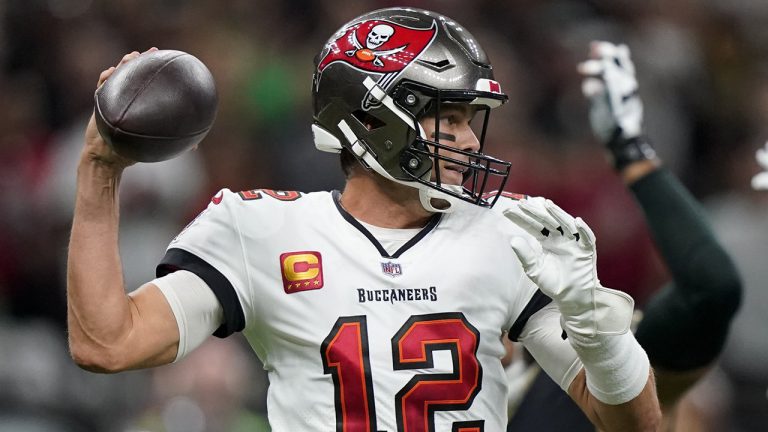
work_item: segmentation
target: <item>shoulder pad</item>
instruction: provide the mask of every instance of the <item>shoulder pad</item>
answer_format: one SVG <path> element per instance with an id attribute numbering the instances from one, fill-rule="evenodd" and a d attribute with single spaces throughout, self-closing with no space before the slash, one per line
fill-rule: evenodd
<path id="1" fill-rule="evenodd" d="M 519 201 L 530 197 L 524 194 L 502 191 L 492 209 L 500 213 L 505 209 L 515 205 Z M 495 194 L 495 192 L 491 192 L 490 194 Z"/>
<path id="2" fill-rule="evenodd" d="M 250 189 L 252 190 L 241 191 L 236 194 L 244 201 L 251 201 L 260 200 L 265 198 L 269 199 L 269 198 L 285 202 L 294 201 L 302 197 L 304 193 L 296 191 L 284 191 L 268 189 Z"/>

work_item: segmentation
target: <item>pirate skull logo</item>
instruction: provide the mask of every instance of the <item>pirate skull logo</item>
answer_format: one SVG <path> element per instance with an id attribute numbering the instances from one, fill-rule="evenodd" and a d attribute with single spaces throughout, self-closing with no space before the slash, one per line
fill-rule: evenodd
<path id="1" fill-rule="evenodd" d="M 378 24 L 371 29 L 367 37 L 366 42 L 366 47 L 372 50 L 377 48 L 388 41 L 395 31 L 393 27 L 386 24 Z"/>
<path id="2" fill-rule="evenodd" d="M 345 51 L 346 56 L 353 56 L 362 62 L 372 62 L 374 66 L 384 67 L 384 63 L 380 57 L 393 55 L 404 50 L 407 45 L 387 50 L 376 50 L 381 46 L 387 42 L 395 34 L 395 28 L 386 24 L 377 24 L 370 29 L 365 41 L 365 48 L 357 38 L 356 32 L 352 32 L 351 39 L 354 49 Z"/>

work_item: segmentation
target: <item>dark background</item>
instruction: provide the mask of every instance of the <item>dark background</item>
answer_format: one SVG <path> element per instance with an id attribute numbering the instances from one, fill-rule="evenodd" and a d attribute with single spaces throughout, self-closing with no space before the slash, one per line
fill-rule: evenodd
<path id="1" fill-rule="evenodd" d="M 65 259 L 74 198 L 75 170 L 99 72 L 117 63 L 124 53 L 155 47 L 188 51 L 207 64 L 217 81 L 220 103 L 216 125 L 197 151 L 165 163 L 136 165 L 126 171 L 121 191 L 121 245 L 127 284 L 132 290 L 150 279 L 167 243 L 223 186 L 235 190 L 262 188 L 310 191 L 343 187 L 343 179 L 336 157 L 315 150 L 311 138 L 310 88 L 313 58 L 327 38 L 344 23 L 366 10 L 403 4 L 435 10 L 458 20 L 482 42 L 510 101 L 492 114 L 487 152 L 514 163 L 508 191 L 549 197 L 570 213 L 582 216 L 597 233 L 602 284 L 628 291 L 641 305 L 667 278 L 632 200 L 606 162 L 602 149 L 591 135 L 576 65 L 586 58 L 590 39 L 627 43 L 632 50 L 646 112 L 646 129 L 669 168 L 704 202 L 717 231 L 734 256 L 747 282 L 747 294 L 721 366 L 695 394 L 697 407 L 714 415 L 708 424 L 716 430 L 750 430 L 749 421 L 760 421 L 754 412 L 766 412 L 768 380 L 768 293 L 768 194 L 749 190 L 749 179 L 759 170 L 753 155 L 768 137 L 768 3 L 760 0 L 622 0 L 392 1 L 142 0 L 2 0 L 0 10 L 0 431 L 218 431 L 261 430 L 266 382 L 256 358 L 238 337 L 209 343 L 180 365 L 103 377 L 79 371 L 66 356 Z"/>

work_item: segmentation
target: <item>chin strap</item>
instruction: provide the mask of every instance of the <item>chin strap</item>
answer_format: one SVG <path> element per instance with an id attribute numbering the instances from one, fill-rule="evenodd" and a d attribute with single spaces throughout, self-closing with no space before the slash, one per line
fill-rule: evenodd
<path id="1" fill-rule="evenodd" d="M 434 212 L 449 213 L 455 210 L 460 200 L 441 191 L 427 187 L 418 183 L 419 195 L 421 204 L 427 211 Z M 455 185 L 443 185 L 444 188 L 452 189 L 455 193 L 461 193 L 462 189 L 461 186 Z"/>
<path id="2" fill-rule="evenodd" d="M 393 182 L 418 189 L 419 193 L 420 202 L 425 209 L 430 212 L 448 213 L 453 211 L 460 200 L 450 195 L 417 182 L 409 182 L 396 179 L 389 174 L 378 162 L 371 152 L 368 151 L 366 146 L 358 139 L 345 120 L 339 122 L 338 126 L 349 143 L 351 151 L 371 169 L 380 175 Z M 461 193 L 463 187 L 456 185 L 446 185 L 442 187 L 450 188 L 457 193 Z M 423 134 L 423 130 L 419 131 Z"/>

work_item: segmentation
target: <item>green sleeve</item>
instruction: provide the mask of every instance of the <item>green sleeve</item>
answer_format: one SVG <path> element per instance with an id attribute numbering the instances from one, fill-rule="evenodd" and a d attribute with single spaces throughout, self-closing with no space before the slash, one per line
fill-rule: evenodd
<path id="1" fill-rule="evenodd" d="M 686 370 L 704 366 L 712 362 L 722 350 L 731 320 L 741 302 L 741 281 L 734 264 L 713 233 L 702 207 L 673 175 L 664 169 L 660 169 L 635 182 L 630 188 L 643 211 L 656 245 L 672 276 L 672 282 L 654 295 L 645 307 L 644 316 L 637 331 L 637 339 L 646 350 L 653 365 L 670 370 Z"/>

